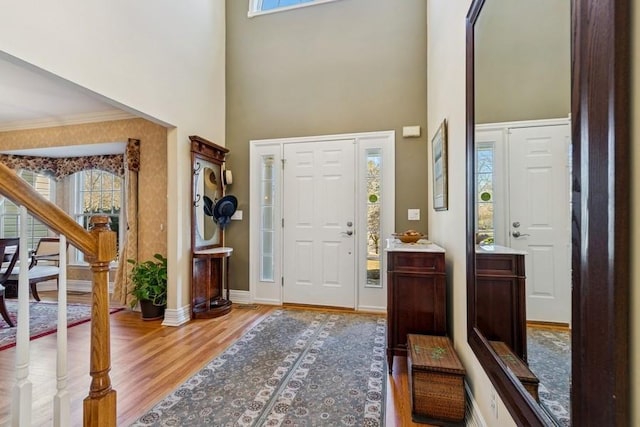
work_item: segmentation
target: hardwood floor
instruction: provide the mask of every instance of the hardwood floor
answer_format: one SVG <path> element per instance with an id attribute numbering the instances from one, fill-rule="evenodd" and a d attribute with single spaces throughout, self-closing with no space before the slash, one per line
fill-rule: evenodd
<path id="1" fill-rule="evenodd" d="M 129 425 L 180 384 L 186 380 L 277 307 L 266 306 L 235 306 L 230 314 L 217 319 L 199 319 L 178 327 L 163 327 L 160 321 L 141 321 L 139 313 L 126 310 L 111 315 L 111 378 L 113 387 L 117 393 L 117 407 L 118 425 Z M 31 361 L 29 378 L 33 385 L 33 397 L 32 426 L 52 426 L 53 398 L 56 391 L 55 368 L 56 334 L 31 341 L 30 350 Z M 87 395 L 90 381 L 89 370 L 89 355 L 90 323 L 85 323 L 68 329 L 68 349 L 69 391 L 71 398 L 71 415 L 74 427 L 82 425 L 82 401 Z M 388 377 L 386 415 L 387 426 L 425 425 L 411 422 L 406 359 L 396 357 L 393 376 Z M 0 422 L 4 426 L 9 416 L 12 389 L 15 382 L 15 347 L 0 352 Z M 69 302 L 89 302 L 89 295 L 69 294 Z M 55 292 L 41 292 L 42 299 L 56 299 Z"/>

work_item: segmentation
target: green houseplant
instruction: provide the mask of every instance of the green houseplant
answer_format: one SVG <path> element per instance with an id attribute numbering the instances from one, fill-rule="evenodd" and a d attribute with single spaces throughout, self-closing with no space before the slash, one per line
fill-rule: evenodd
<path id="1" fill-rule="evenodd" d="M 154 260 L 149 260 L 142 262 L 128 258 L 127 262 L 133 265 L 130 275 L 133 287 L 129 293 L 134 297 L 130 304 L 133 309 L 139 301 L 143 320 L 159 319 L 163 317 L 167 301 L 167 260 L 163 255 L 155 253 Z"/>

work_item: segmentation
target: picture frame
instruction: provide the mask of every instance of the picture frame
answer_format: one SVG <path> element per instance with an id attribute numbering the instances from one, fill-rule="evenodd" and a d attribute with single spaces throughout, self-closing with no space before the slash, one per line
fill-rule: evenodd
<path id="1" fill-rule="evenodd" d="M 448 170 L 447 135 L 447 123 L 445 118 L 437 130 L 431 141 L 432 151 L 433 191 L 433 206 L 435 211 L 443 211 L 448 210 Z"/>

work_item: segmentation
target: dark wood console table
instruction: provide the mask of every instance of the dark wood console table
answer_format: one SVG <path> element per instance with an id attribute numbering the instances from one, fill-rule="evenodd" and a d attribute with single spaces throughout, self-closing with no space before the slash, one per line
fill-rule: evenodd
<path id="1" fill-rule="evenodd" d="M 439 335 L 443 336 L 447 334 L 445 253 L 444 249 L 434 244 L 404 244 L 391 238 L 386 249 L 388 262 L 387 269 L 387 284 L 388 288 L 387 305 L 387 357 L 389 373 L 393 370 L 393 357 L 396 355 L 407 356 L 407 334 Z"/>
<path id="2" fill-rule="evenodd" d="M 233 249 L 228 247 L 218 247 L 210 249 L 198 250 L 193 252 L 192 302 L 192 318 L 211 318 L 220 316 L 228 313 L 231 309 L 232 303 L 229 296 L 229 261 Z"/>

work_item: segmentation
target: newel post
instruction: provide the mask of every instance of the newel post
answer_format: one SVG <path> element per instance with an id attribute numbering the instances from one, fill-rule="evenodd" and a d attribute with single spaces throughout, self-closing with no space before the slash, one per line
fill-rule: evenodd
<path id="1" fill-rule="evenodd" d="M 84 411 L 83 422 L 85 427 L 90 427 L 116 426 L 116 392 L 112 389 L 109 375 L 110 367 L 110 336 L 109 313 L 108 278 L 109 262 L 116 258 L 116 234 L 109 229 L 109 218 L 105 216 L 93 216 L 90 221 L 91 228 L 90 233 L 94 238 L 96 243 L 96 254 L 85 254 L 85 258 L 90 262 L 93 275 L 92 299 L 91 340 L 90 367 L 90 374 L 92 378 L 89 394 L 84 400 L 83 407 Z"/>

